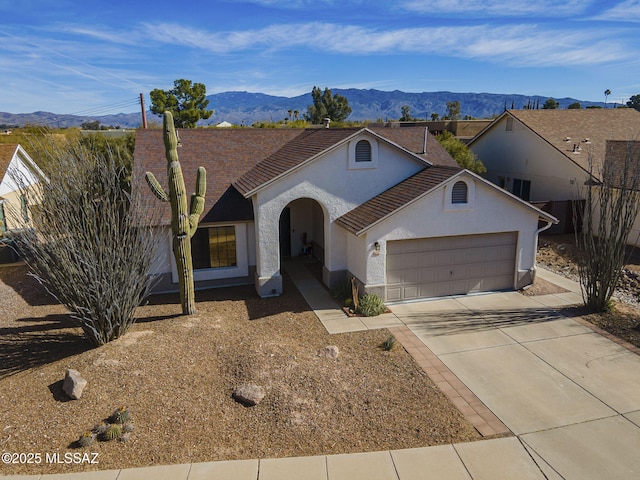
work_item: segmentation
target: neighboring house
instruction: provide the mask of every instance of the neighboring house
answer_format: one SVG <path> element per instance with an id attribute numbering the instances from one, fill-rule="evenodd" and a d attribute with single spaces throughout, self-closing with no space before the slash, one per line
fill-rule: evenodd
<path id="1" fill-rule="evenodd" d="M 28 195 L 24 195 L 17 186 L 13 178 L 19 178 L 28 186 L 36 184 L 36 181 L 31 172 L 33 168 L 37 168 L 35 164 L 28 154 L 20 144 L 0 144 L 0 237 L 8 230 L 14 230 L 19 227 L 10 212 L 18 212 L 22 216 L 24 220 L 28 220 L 30 213 L 30 207 Z"/>
<path id="2" fill-rule="evenodd" d="M 424 127 L 369 128 L 261 129 L 185 129 L 179 131 L 181 147 L 178 152 L 188 191 L 194 191 L 197 166 L 207 167 L 206 207 L 192 244 L 197 287 L 254 283 L 259 296 L 266 297 L 282 294 L 281 258 L 312 254 L 323 263 L 323 281 L 330 287 L 348 276 L 354 276 L 366 291 L 377 293 L 388 302 L 482 291 L 520 288 L 533 282 L 539 220 L 548 226 L 556 219 L 470 172 L 461 169 Z M 166 183 L 166 160 L 161 130 L 137 130 L 134 172 L 152 171 L 161 183 Z M 167 233 L 166 262 L 156 273 L 162 276 L 158 291 L 176 290 L 177 274 Z M 135 182 L 155 209 L 161 206 L 143 182 Z M 162 227 L 169 230 L 170 214 L 165 205 Z"/>
<path id="3" fill-rule="evenodd" d="M 605 176 L 614 187 L 619 187 L 623 185 L 623 173 L 626 169 L 627 173 L 626 182 L 627 188 L 640 187 L 640 179 L 634 177 L 640 173 L 640 141 L 607 140 L 606 145 L 606 149 L 604 165 Z M 640 246 L 640 215 L 637 215 L 627 240 L 628 245 Z M 600 219 L 600 210 L 598 197 L 601 187 L 596 184 L 594 193 L 593 226 L 594 230 L 598 230 Z"/>
<path id="4" fill-rule="evenodd" d="M 606 140 L 636 140 L 640 138 L 640 112 L 629 108 L 616 109 L 526 110 L 507 110 L 469 142 L 469 146 L 487 168 L 485 178 L 524 200 L 546 205 L 545 210 L 549 211 L 560 220 L 560 225 L 551 231 L 562 233 L 573 231 L 572 210 L 571 201 L 584 198 L 582 190 L 591 170 L 598 180 L 605 160 Z"/>

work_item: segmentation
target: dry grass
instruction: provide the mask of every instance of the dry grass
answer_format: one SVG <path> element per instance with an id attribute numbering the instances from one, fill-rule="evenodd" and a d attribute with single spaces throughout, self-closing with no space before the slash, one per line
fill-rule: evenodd
<path id="1" fill-rule="evenodd" d="M 3 474 L 39 474 L 219 460 L 329 454 L 404 448 L 477 440 L 481 437 L 400 346 L 387 353 L 380 346 L 389 334 L 386 330 L 329 335 L 292 285 L 285 277 L 285 295 L 276 299 L 259 299 L 251 286 L 197 292 L 198 315 L 182 318 L 176 295 L 158 297 L 139 310 L 139 321 L 125 337 L 99 348 L 92 348 L 70 321 L 63 308 L 52 303 L 37 285 L 25 277 L 25 267 L 0 267 L 0 295 L 3 313 L 0 322 L 0 402 L 3 406 L 0 427 L 0 451 L 12 452 L 61 453 L 78 451 L 99 453 L 99 465 L 3 465 Z M 100 442 L 80 450 L 71 449 L 72 441 L 121 405 L 129 406 L 136 426 L 129 442 Z M 251 381 L 263 386 L 267 393 L 264 401 L 256 407 L 244 408 L 230 397 L 238 384 Z M 68 401 L 60 387 L 66 368 L 76 368 L 89 382 L 81 400 Z M 336 359 L 319 358 L 316 351 L 327 345 L 338 345 L 341 355 Z"/>

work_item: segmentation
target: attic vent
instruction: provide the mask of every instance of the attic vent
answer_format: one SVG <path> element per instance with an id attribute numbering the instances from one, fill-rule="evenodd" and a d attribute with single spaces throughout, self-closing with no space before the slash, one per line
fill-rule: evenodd
<path id="1" fill-rule="evenodd" d="M 467 184 L 463 181 L 459 181 L 454 184 L 452 191 L 451 202 L 453 204 L 464 204 L 468 203 L 468 189 Z"/>
<path id="2" fill-rule="evenodd" d="M 569 136 L 565 137 L 563 141 L 565 142 L 569 142 L 571 141 L 571 137 L 567 137 Z"/>
<path id="3" fill-rule="evenodd" d="M 371 162 L 372 158 L 372 153 L 371 144 L 366 140 L 361 140 L 357 142 L 355 150 L 355 162 Z"/>
<path id="4" fill-rule="evenodd" d="M 584 139 L 583 142 L 583 143 L 587 144 L 590 144 L 591 143 L 590 138 L 588 138 L 588 137 Z"/>

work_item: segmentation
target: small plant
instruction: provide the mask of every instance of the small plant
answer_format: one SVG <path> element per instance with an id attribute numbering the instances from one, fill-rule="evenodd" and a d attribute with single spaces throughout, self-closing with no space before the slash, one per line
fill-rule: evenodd
<path id="1" fill-rule="evenodd" d="M 135 425 L 132 421 L 128 421 L 122 425 L 122 429 L 123 433 L 130 433 L 134 430 L 135 426 Z"/>
<path id="2" fill-rule="evenodd" d="M 396 343 L 396 339 L 393 335 L 389 335 L 389 337 L 382 343 L 382 347 L 384 351 L 391 351 L 394 347 Z"/>
<path id="3" fill-rule="evenodd" d="M 92 432 L 96 434 L 97 435 L 101 435 L 108 429 L 109 425 L 109 424 L 103 421 L 93 427 Z"/>
<path id="4" fill-rule="evenodd" d="M 130 412 L 126 406 L 121 406 L 113 412 L 110 418 L 111 423 L 123 424 L 129 421 L 130 417 Z"/>
<path id="5" fill-rule="evenodd" d="M 369 317 L 380 315 L 386 311 L 386 307 L 381 299 L 375 294 L 366 294 L 360 298 L 357 307 L 356 312 L 364 316 Z"/>
<path id="6" fill-rule="evenodd" d="M 111 424 L 103 434 L 102 433 L 101 439 L 104 441 L 109 441 L 117 439 L 122 436 L 122 426 L 119 424 Z"/>
<path id="7" fill-rule="evenodd" d="M 85 447 L 91 445 L 94 441 L 96 437 L 96 434 L 92 431 L 85 431 L 79 438 L 76 443 L 80 447 Z"/>
<path id="8" fill-rule="evenodd" d="M 345 275 L 341 280 L 341 281 L 337 283 L 331 291 L 333 297 L 337 300 L 351 299 L 351 281 L 348 275 Z"/>

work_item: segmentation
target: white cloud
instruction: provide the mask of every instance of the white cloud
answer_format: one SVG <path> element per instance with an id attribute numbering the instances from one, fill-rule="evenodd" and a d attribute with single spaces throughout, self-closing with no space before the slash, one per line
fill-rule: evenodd
<path id="1" fill-rule="evenodd" d="M 594 18 L 600 20 L 631 22 L 640 22 L 640 0 L 626 0 L 603 12 L 599 15 Z"/>
<path id="2" fill-rule="evenodd" d="M 549 66 L 554 65 L 596 65 L 630 58 L 633 50 L 624 44 L 622 39 L 612 37 L 610 31 L 593 29 L 571 30 L 554 30 L 531 25 L 499 26 L 484 25 L 457 27 L 435 27 L 382 30 L 362 27 L 320 23 L 273 25 L 257 30 L 222 32 L 208 32 L 172 24 L 144 25 L 144 35 L 155 41 L 205 50 L 217 54 L 230 54 L 255 49 L 270 52 L 302 47 L 329 53 L 352 55 L 398 54 L 446 55 L 498 62 L 508 61 L 513 65 Z"/>
<path id="3" fill-rule="evenodd" d="M 567 1 L 557 0 L 540 0 L 536 1 L 526 0 L 406 0 L 401 4 L 405 9 L 422 13 L 429 13 L 434 15 L 443 14 L 474 13 L 486 17 L 500 17 L 536 14 L 547 16 L 577 15 L 585 11 L 593 1 L 589 0 L 571 0 Z"/>

